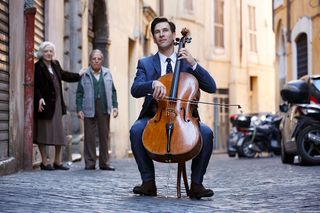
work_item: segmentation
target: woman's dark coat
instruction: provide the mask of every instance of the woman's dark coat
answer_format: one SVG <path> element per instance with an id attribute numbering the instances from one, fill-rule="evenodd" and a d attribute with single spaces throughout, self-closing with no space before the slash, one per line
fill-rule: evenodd
<path id="1" fill-rule="evenodd" d="M 49 70 L 41 59 L 35 63 L 34 84 L 35 84 L 34 91 L 34 105 L 35 119 L 46 120 L 51 120 L 53 116 L 55 110 L 56 94 L 53 82 L 50 76 Z M 61 105 L 63 114 L 66 114 L 66 107 L 63 99 L 62 86 L 61 81 L 76 82 L 80 80 L 80 75 L 76 73 L 68 72 L 63 70 L 57 60 L 52 60 L 51 65 L 52 69 L 58 79 L 60 86 Z M 39 101 L 42 97 L 45 101 L 44 110 L 38 113 Z"/>

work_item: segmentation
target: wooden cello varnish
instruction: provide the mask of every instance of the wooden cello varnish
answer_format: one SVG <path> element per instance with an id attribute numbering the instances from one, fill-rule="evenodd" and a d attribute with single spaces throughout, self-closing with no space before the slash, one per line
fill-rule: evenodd
<path id="1" fill-rule="evenodd" d="M 149 120 L 143 134 L 143 144 L 149 155 L 152 159 L 161 162 L 166 162 L 177 163 L 184 162 L 193 158 L 198 155 L 202 147 L 201 137 L 199 127 L 199 119 L 192 116 L 192 113 L 197 106 L 193 103 L 177 100 L 180 99 L 194 101 L 198 101 L 200 97 L 199 85 L 197 79 L 192 75 L 180 69 L 181 65 L 181 60 L 177 60 L 174 72 L 160 77 L 159 80 L 166 86 L 168 99 L 162 100 L 158 100 L 157 112 L 153 118 Z M 179 41 L 179 46 L 178 51 L 185 46 L 185 44 L 188 40 L 187 36 L 188 32 L 187 28 L 181 31 L 183 36 Z"/>

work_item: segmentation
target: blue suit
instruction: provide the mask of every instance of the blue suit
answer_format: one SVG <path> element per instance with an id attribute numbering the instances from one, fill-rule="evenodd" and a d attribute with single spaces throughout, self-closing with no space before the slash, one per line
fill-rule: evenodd
<path id="1" fill-rule="evenodd" d="M 161 75 L 161 69 L 160 58 L 157 52 L 157 54 L 139 60 L 138 62 L 136 75 L 131 90 L 132 96 L 136 98 L 145 97 L 145 99 L 138 120 L 133 125 L 130 130 L 131 148 L 139 169 L 141 176 L 143 182 L 155 180 L 154 164 L 151 158 L 147 154 L 142 142 L 142 136 L 144 129 L 147 124 L 148 120 L 154 116 L 153 107 L 154 101 L 152 96 L 148 95 L 153 93 L 152 84 L 153 81 L 159 79 Z M 200 152 L 192 161 L 191 172 L 191 181 L 200 184 L 203 182 L 203 178 L 212 153 L 213 145 L 213 134 L 210 128 L 200 122 L 200 128 L 203 144 L 202 150 Z M 199 88 L 204 91 L 210 93 L 214 93 L 216 90 L 216 85 L 214 80 L 207 71 L 198 64 L 193 71 L 186 61 L 182 60 L 181 63 L 181 70 L 189 73 L 195 76 L 199 83 Z M 195 116 L 199 115 L 196 111 Z"/>

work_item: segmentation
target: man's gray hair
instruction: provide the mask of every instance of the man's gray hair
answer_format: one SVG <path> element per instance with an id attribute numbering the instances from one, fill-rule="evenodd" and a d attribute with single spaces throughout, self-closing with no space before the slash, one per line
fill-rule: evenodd
<path id="1" fill-rule="evenodd" d="M 52 42 L 46 41 L 43 42 L 39 45 L 38 50 L 35 54 L 38 59 L 41 59 L 43 56 L 44 49 L 47 47 L 51 47 L 53 49 L 53 53 L 55 56 L 55 46 Z"/>
<path id="2" fill-rule="evenodd" d="M 101 55 L 103 60 L 104 60 L 104 56 L 101 50 L 97 49 L 93 49 L 95 50 L 92 50 L 89 56 L 89 60 L 91 60 L 93 55 L 93 54 L 98 53 Z"/>

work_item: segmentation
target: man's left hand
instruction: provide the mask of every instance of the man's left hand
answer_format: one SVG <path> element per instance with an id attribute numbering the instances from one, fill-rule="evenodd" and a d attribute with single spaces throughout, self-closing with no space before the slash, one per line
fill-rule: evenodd
<path id="1" fill-rule="evenodd" d="M 195 59 L 193 57 L 188 51 L 186 48 L 181 48 L 178 55 L 179 56 L 178 59 L 185 59 L 192 68 L 196 63 L 197 63 Z"/>

